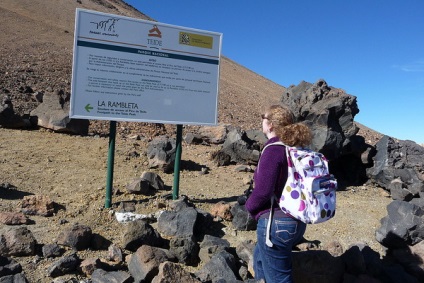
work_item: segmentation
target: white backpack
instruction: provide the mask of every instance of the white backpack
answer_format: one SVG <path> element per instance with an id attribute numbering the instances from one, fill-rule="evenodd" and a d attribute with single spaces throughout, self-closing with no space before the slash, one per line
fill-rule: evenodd
<path id="1" fill-rule="evenodd" d="M 322 153 L 315 152 L 309 149 L 302 148 L 290 147 L 281 142 L 275 142 L 266 146 L 263 150 L 272 145 L 281 145 L 285 146 L 288 165 L 288 177 L 283 189 L 282 194 L 278 202 L 280 207 L 284 212 L 305 223 L 310 224 L 321 223 L 327 221 L 335 215 L 336 203 L 337 180 L 329 172 L 327 160 Z M 272 222 L 268 220 L 267 239 L 267 245 L 273 245 L 269 240 L 270 223 Z M 272 217 L 272 206 L 270 217 Z M 275 201 L 273 197 L 272 203 Z"/>

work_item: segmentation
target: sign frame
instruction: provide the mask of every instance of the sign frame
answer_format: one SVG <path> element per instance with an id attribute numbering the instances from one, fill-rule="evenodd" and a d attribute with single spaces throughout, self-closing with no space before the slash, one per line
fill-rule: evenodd
<path id="1" fill-rule="evenodd" d="M 88 10 L 77 8 L 76 13 L 70 109 L 70 118 L 138 122 L 146 122 L 170 124 L 203 125 L 216 125 L 218 120 L 218 105 L 219 83 L 222 37 L 221 33 L 200 30 Z"/>

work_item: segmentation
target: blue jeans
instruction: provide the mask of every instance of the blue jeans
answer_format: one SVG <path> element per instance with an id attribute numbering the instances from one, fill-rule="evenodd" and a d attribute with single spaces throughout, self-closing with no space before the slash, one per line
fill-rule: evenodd
<path id="1" fill-rule="evenodd" d="M 257 225 L 257 243 L 254 252 L 254 266 L 255 278 L 256 280 L 265 279 L 265 283 L 271 283 L 275 282 L 282 283 L 292 283 L 292 258 L 291 254 L 293 246 L 300 242 L 306 230 L 306 224 L 291 218 L 281 218 L 273 217 L 272 222 L 270 236 L 273 247 L 268 247 L 265 242 L 268 218 L 260 218 Z"/>

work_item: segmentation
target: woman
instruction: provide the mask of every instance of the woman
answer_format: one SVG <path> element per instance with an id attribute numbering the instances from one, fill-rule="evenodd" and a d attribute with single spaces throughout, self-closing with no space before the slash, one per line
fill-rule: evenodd
<path id="1" fill-rule="evenodd" d="M 266 229 L 270 217 L 271 201 L 274 195 L 277 201 L 281 195 L 283 187 L 287 179 L 288 169 L 285 147 L 280 145 L 268 146 L 262 153 L 254 175 L 254 188 L 245 205 L 252 217 L 257 220 L 257 243 L 254 252 L 254 265 L 255 279 L 265 279 L 265 283 L 278 282 L 292 282 L 292 260 L 291 255 L 292 247 L 302 239 L 306 229 L 306 224 L 293 218 L 281 210 L 275 200 L 272 206 L 273 208 L 270 236 L 272 247 L 266 245 Z M 293 113 L 286 107 L 279 105 L 271 105 L 262 118 L 263 133 L 269 138 L 265 145 L 279 141 L 289 146 L 304 147 L 309 145 L 312 137 L 310 129 L 304 124 L 295 122 Z"/>

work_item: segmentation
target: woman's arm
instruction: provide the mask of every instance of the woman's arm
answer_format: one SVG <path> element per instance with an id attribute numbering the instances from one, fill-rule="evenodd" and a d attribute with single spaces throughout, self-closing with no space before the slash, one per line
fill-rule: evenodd
<path id="1" fill-rule="evenodd" d="M 254 177 L 254 188 L 252 193 L 245 204 L 246 208 L 252 216 L 256 219 L 259 212 L 270 209 L 271 204 L 270 201 L 274 193 L 278 179 L 280 175 L 282 161 L 284 157 L 283 153 L 285 149 L 283 146 L 276 145 L 267 147 L 260 157 L 260 161 L 256 170 Z"/>

